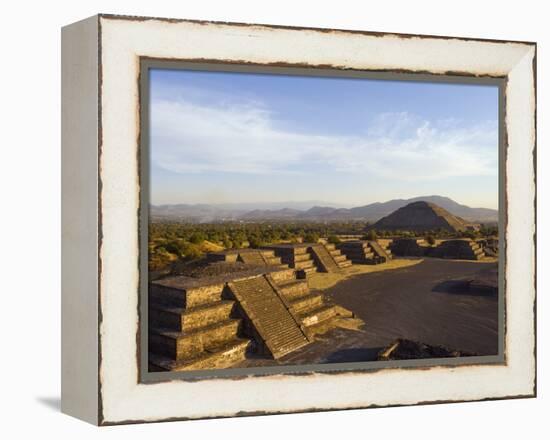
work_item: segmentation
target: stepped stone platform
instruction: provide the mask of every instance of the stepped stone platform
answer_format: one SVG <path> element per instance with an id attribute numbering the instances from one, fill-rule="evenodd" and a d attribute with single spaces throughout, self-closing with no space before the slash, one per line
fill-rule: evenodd
<path id="1" fill-rule="evenodd" d="M 310 343 L 315 335 L 334 327 L 337 319 L 354 316 L 351 312 L 330 302 L 321 292 L 311 292 L 305 279 L 298 279 L 295 268 L 285 268 L 278 265 L 255 265 L 236 261 L 232 263 L 217 261 L 200 271 L 189 273 L 207 276 L 175 276 L 151 282 L 149 288 L 149 349 L 150 371 L 175 371 L 226 368 L 242 361 L 252 352 L 275 359 L 292 352 Z"/>
<path id="2" fill-rule="evenodd" d="M 387 262 L 392 258 L 391 253 L 387 251 L 375 241 L 361 240 L 357 240 L 353 241 L 349 241 L 338 244 L 338 249 L 354 264 L 379 264 Z"/>
<path id="3" fill-rule="evenodd" d="M 444 241 L 438 246 L 430 251 L 429 255 L 434 257 L 456 259 L 479 260 L 485 258 L 485 253 L 479 244 L 472 240 L 466 239 L 458 239 L 454 240 L 448 240 Z"/>
<path id="4" fill-rule="evenodd" d="M 333 244 L 307 243 L 294 243 L 292 244 L 286 244 L 270 245 L 265 249 L 274 250 L 276 256 L 280 257 L 282 262 L 292 268 L 296 269 L 299 278 L 306 278 L 316 272 L 336 272 L 343 268 L 348 267 L 352 264 Z"/>
<path id="5" fill-rule="evenodd" d="M 236 249 L 227 251 L 207 253 L 207 261 L 212 262 L 240 262 L 256 266 L 273 266 L 288 267 L 281 262 L 281 258 L 276 256 L 273 250 L 265 249 Z"/>
<path id="6" fill-rule="evenodd" d="M 423 239 L 418 239 L 400 238 L 393 241 L 390 247 L 393 254 L 397 256 L 414 256 L 418 257 L 425 256 L 427 251 L 428 247 Z"/>
<path id="7" fill-rule="evenodd" d="M 442 241 L 438 246 L 434 247 L 429 246 L 423 239 L 403 239 L 395 239 L 391 245 L 392 252 L 397 256 L 421 257 L 424 256 L 437 258 L 450 259 L 480 260 L 486 257 L 484 250 L 479 243 L 470 239 L 452 239 Z"/>
<path id="8" fill-rule="evenodd" d="M 295 269 L 298 277 L 305 279 L 313 273 L 317 272 L 317 268 L 313 259 L 308 251 L 308 247 L 312 244 L 295 243 L 297 244 L 280 244 L 267 246 L 265 249 L 274 251 L 275 255 L 281 258 L 282 263 L 287 265 L 291 268 Z"/>

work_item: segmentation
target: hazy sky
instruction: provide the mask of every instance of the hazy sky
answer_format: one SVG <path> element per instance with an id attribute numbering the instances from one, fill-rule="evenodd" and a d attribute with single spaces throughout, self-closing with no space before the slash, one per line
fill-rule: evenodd
<path id="1" fill-rule="evenodd" d="M 356 206 L 378 201 L 434 194 L 450 197 L 459 202 L 475 207 L 498 207 L 498 90 L 496 86 L 481 86 L 354 79 L 304 77 L 279 75 L 163 70 L 151 71 L 151 202 L 155 204 L 178 203 L 216 203 L 269 202 L 316 200 Z"/>

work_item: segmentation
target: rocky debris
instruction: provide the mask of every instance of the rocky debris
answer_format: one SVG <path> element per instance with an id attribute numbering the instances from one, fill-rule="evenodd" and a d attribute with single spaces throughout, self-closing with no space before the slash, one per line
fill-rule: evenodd
<path id="1" fill-rule="evenodd" d="M 476 356 L 476 353 L 452 349 L 441 345 L 430 345 L 415 341 L 399 338 L 380 351 L 377 357 L 378 360 L 400 360 L 419 359 L 440 358 L 455 357 Z"/>

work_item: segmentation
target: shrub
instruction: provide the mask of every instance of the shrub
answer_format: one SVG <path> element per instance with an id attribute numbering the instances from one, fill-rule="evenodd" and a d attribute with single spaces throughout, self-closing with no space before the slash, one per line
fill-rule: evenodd
<path id="1" fill-rule="evenodd" d="M 338 236 L 334 235 L 329 235 L 327 239 L 328 243 L 335 244 L 337 244 L 341 242 L 340 238 Z"/>
<path id="2" fill-rule="evenodd" d="M 435 245 L 436 241 L 434 236 L 432 235 L 428 235 L 425 237 L 425 241 L 431 246 Z"/>
<path id="3" fill-rule="evenodd" d="M 317 243 L 320 237 L 318 236 L 320 235 L 314 232 L 309 232 L 304 235 L 304 242 L 309 243 Z"/>
<path id="4" fill-rule="evenodd" d="M 189 239 L 190 242 L 194 244 L 199 244 L 206 240 L 207 237 L 206 236 L 203 232 L 196 232 L 192 233 Z"/>
<path id="5" fill-rule="evenodd" d="M 249 247 L 252 248 L 258 248 L 264 245 L 264 244 L 260 238 L 255 236 L 253 237 L 249 237 L 248 241 L 249 243 Z"/>

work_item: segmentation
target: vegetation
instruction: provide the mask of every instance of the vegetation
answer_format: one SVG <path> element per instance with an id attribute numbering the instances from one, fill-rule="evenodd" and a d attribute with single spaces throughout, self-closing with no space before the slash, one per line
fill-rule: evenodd
<path id="1" fill-rule="evenodd" d="M 372 241 L 377 239 L 378 237 L 376 230 L 372 229 L 368 231 L 363 237 L 364 240 L 368 240 Z"/>
<path id="2" fill-rule="evenodd" d="M 257 223 L 223 222 L 206 224 L 163 222 L 150 223 L 149 228 L 149 270 L 154 271 L 167 271 L 175 261 L 191 261 L 199 259 L 209 252 L 248 247 L 256 248 L 275 243 L 314 242 L 324 239 L 330 243 L 336 244 L 345 239 L 361 239 L 373 240 L 380 238 L 411 238 L 419 235 L 410 231 L 380 231 L 368 229 L 369 223 L 357 221 L 327 223 L 311 222 L 289 222 Z M 444 230 L 427 231 L 425 237 L 429 244 L 437 239 L 470 237 L 468 238 L 478 238 L 498 236 L 498 227 L 485 225 L 478 231 L 467 231 L 460 233 L 454 233 Z"/>
<path id="3" fill-rule="evenodd" d="M 435 237 L 432 235 L 430 234 L 425 237 L 425 241 L 431 246 L 435 245 L 436 241 Z"/>

